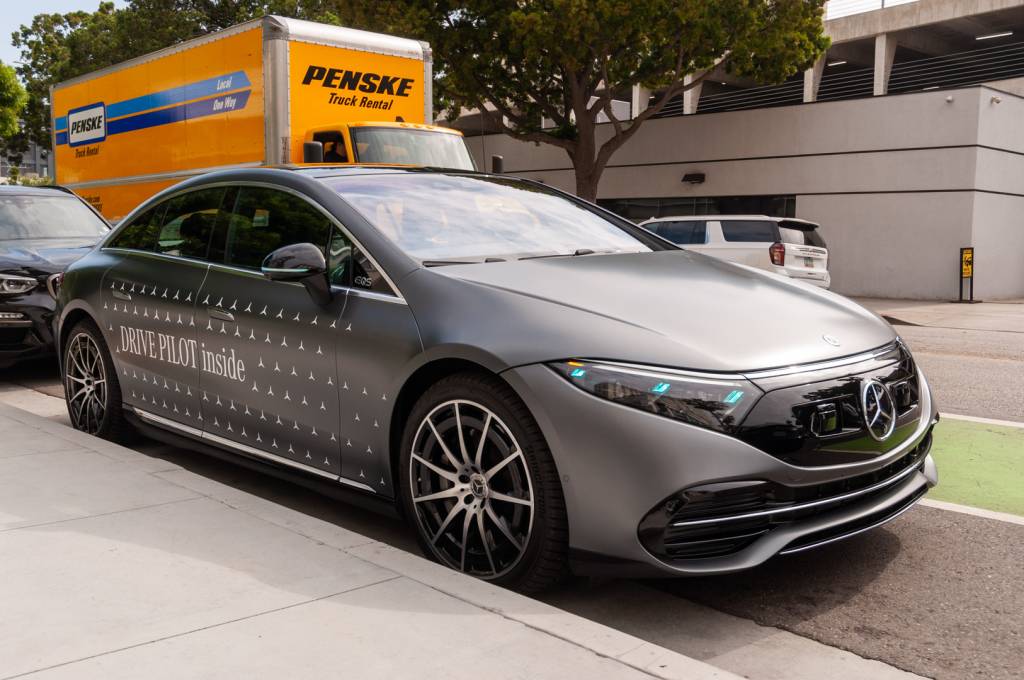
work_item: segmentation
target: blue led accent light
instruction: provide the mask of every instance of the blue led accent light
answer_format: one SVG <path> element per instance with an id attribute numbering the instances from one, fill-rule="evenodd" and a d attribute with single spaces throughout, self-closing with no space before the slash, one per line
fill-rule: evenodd
<path id="1" fill-rule="evenodd" d="M 586 370 L 582 368 L 576 368 L 570 373 L 571 377 L 576 378 L 581 378 L 585 376 Z"/>
<path id="2" fill-rule="evenodd" d="M 739 402 L 744 396 L 744 392 L 740 390 L 734 390 L 724 399 L 724 403 L 728 404 L 733 405 Z"/>
<path id="3" fill-rule="evenodd" d="M 651 389 L 651 392 L 658 394 L 663 394 L 671 388 L 671 384 L 663 382 L 660 382 Z"/>

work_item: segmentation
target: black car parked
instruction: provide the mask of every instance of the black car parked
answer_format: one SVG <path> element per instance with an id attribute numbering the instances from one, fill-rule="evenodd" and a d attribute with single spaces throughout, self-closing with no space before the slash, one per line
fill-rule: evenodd
<path id="1" fill-rule="evenodd" d="M 103 218 L 84 201 L 67 190 L 55 187 L 0 186 L 0 369 L 21 360 L 43 356 L 53 351 L 52 323 L 55 301 L 48 289 L 48 280 L 86 253 L 110 229 Z"/>

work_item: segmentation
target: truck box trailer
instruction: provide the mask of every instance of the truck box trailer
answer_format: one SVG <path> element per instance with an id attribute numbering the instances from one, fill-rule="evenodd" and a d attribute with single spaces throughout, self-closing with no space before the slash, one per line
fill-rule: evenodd
<path id="1" fill-rule="evenodd" d="M 322 150 L 323 163 L 377 163 L 473 169 L 472 159 L 460 132 L 432 125 L 432 59 L 429 45 L 420 41 L 275 16 L 266 16 L 60 83 L 50 91 L 56 181 L 78 193 L 114 222 L 151 195 L 192 175 L 219 169 L 297 163 L 314 159 L 310 152 Z"/>

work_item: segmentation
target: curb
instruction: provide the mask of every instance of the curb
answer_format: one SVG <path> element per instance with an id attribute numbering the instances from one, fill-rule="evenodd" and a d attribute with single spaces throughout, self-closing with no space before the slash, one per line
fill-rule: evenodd
<path id="1" fill-rule="evenodd" d="M 1024 429 L 1024 422 L 995 419 L 973 416 L 956 414 L 945 412 L 941 412 L 941 417 L 956 420 L 1007 427 Z"/>
<path id="2" fill-rule="evenodd" d="M 191 472 L 176 465 L 80 432 L 60 423 L 0 402 L 0 420 L 9 419 L 33 429 L 40 435 L 53 437 L 68 442 L 68 449 L 85 449 L 135 467 L 168 483 L 183 487 L 264 521 L 288 530 L 309 540 L 326 544 L 352 556 L 421 584 L 447 596 L 565 642 L 659 680 L 740 680 L 740 676 L 552 606 L 456 572 L 426 559 L 357 533 L 338 525 L 297 511 Z"/>

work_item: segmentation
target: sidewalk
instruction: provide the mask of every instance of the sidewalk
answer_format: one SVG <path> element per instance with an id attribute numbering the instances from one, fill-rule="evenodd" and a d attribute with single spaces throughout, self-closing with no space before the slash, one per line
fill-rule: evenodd
<path id="1" fill-rule="evenodd" d="M 178 466 L 84 435 L 56 422 L 0 404 L 0 603 L 0 677 L 93 678 L 446 678 L 641 678 L 735 679 L 739 677 L 526 597 L 482 583 L 358 534 L 184 470 Z"/>
<path id="2" fill-rule="evenodd" d="M 943 301 L 921 301 L 866 298 L 851 298 L 856 302 L 896 324 L 935 327 L 964 330 L 993 331 L 1024 333 L 1024 300 L 991 302 L 975 304 L 959 304 Z"/>

